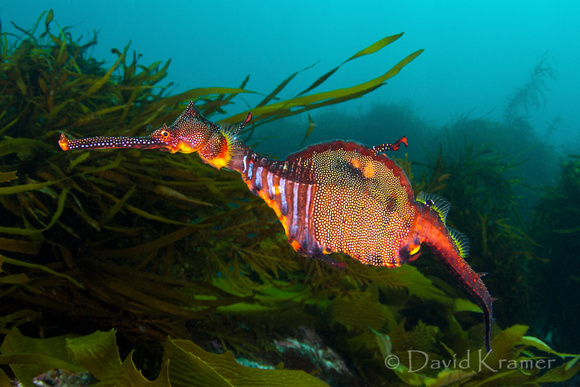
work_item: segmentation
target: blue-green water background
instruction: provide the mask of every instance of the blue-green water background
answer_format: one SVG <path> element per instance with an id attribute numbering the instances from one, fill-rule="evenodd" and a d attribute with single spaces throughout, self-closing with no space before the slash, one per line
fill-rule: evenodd
<path id="1" fill-rule="evenodd" d="M 247 74 L 252 75 L 247 89 L 268 93 L 284 79 L 297 70 L 318 62 L 314 69 L 302 74 L 281 96 L 289 98 L 303 90 L 318 77 L 358 51 L 383 37 L 405 31 L 405 36 L 386 50 L 344 66 L 323 85 L 324 90 L 348 86 L 379 76 L 402 58 L 417 49 L 424 48 L 425 52 L 388 85 L 365 97 L 345 104 L 341 108 L 356 112 L 375 102 L 396 101 L 410 105 L 430 123 L 441 125 L 463 114 L 494 119 L 501 117 L 506 100 L 513 91 L 527 80 L 531 70 L 546 52 L 559 77 L 547 85 L 545 107 L 532 112 L 529 119 L 541 136 L 545 135 L 550 122 L 559 117 L 557 129 L 549 133 L 548 140 L 558 147 L 580 143 L 580 80 L 576 69 L 580 61 L 580 23 L 580 3 L 576 1 L 439 1 L 435 2 L 351 1 L 168 1 L 27 1 L 4 1 L 0 6 L 0 18 L 4 31 L 15 31 L 9 20 L 25 28 L 32 26 L 42 10 L 53 8 L 57 21 L 63 26 L 75 26 L 72 33 L 88 37 L 97 29 L 99 43 L 92 54 L 111 63 L 117 58 L 109 49 L 124 47 L 130 40 L 132 49 L 143 54 L 143 64 L 171 58 L 168 81 L 175 82 L 175 92 L 202 86 L 238 86 Z M 251 105 L 262 98 L 245 96 Z"/>

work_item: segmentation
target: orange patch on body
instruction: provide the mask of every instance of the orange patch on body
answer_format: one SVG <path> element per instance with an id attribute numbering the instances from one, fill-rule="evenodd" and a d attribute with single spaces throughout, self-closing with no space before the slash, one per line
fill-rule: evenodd
<path id="1" fill-rule="evenodd" d="M 190 143 L 184 141 L 180 141 L 177 146 L 178 147 L 170 148 L 171 153 L 181 152 L 182 153 L 192 153 L 198 151 L 198 149 L 193 148 L 190 144 Z"/>
<path id="2" fill-rule="evenodd" d="M 295 240 L 294 240 L 290 243 L 291 245 L 294 249 L 295 251 L 299 251 L 300 248 L 301 250 L 301 245 Z"/>
<path id="3" fill-rule="evenodd" d="M 374 177 L 375 173 L 375 168 L 373 164 L 369 163 L 367 163 L 364 168 L 363 171 L 363 176 L 366 178 L 370 178 Z"/>
<path id="4" fill-rule="evenodd" d="M 207 159 L 208 163 L 214 167 L 219 170 L 220 169 L 227 166 L 230 161 L 232 156 L 231 147 L 231 138 L 224 134 L 224 142 L 218 143 L 219 149 L 219 153 L 214 157 L 210 159 Z"/>

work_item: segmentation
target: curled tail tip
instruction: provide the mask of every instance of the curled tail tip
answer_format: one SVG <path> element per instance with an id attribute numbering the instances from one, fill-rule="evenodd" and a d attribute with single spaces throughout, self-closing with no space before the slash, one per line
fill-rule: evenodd
<path id="1" fill-rule="evenodd" d="M 63 151 L 67 151 L 70 149 L 69 146 L 69 141 L 66 137 L 64 133 L 61 133 L 61 135 L 59 141 L 58 140 L 59 145 Z"/>
<path id="2" fill-rule="evenodd" d="M 401 143 L 405 145 L 405 147 L 408 147 L 408 140 L 406 136 L 404 136 L 400 138 L 395 144 L 397 146 L 397 150 L 398 149 Z"/>

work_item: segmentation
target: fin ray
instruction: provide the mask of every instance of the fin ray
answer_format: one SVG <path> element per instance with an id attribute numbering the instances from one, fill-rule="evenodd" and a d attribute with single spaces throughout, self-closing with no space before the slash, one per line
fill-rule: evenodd
<path id="1" fill-rule="evenodd" d="M 439 215 L 443 223 L 446 224 L 446 218 L 450 210 L 451 206 L 450 202 L 446 199 L 436 194 L 432 194 L 421 192 L 417 196 L 416 201 L 420 202 L 430 207 L 436 211 Z"/>
<path id="2" fill-rule="evenodd" d="M 455 245 L 459 253 L 462 258 L 468 258 L 470 251 L 470 246 L 468 237 L 464 234 L 454 229 L 447 227 L 448 230 L 451 237 L 455 243 Z"/>

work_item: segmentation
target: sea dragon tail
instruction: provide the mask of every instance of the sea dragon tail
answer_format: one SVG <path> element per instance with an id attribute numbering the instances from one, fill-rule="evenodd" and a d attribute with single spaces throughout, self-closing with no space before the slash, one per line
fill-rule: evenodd
<path id="1" fill-rule="evenodd" d="M 486 352 L 491 352 L 491 327 L 494 321 L 492 304 L 496 299 L 491 296 L 481 278 L 488 273 L 476 273 L 459 254 L 440 253 L 442 254 L 437 254 L 444 265 L 454 276 L 469 292 L 474 298 L 482 309 L 484 315 L 485 335 L 484 339 Z"/>
<path id="2" fill-rule="evenodd" d="M 495 300 L 489 293 L 481 278 L 488 273 L 476 273 L 465 260 L 469 254 L 469 243 L 466 235 L 446 226 L 445 221 L 450 208 L 450 203 L 445 199 L 437 195 L 421 193 L 417 197 L 416 201 L 422 204 L 422 214 L 418 219 L 416 227 L 424 242 L 440 259 L 444 265 L 474 298 L 482 309 L 484 315 L 485 335 L 484 339 L 486 351 L 491 352 L 491 327 L 494 322 L 492 305 Z"/>

